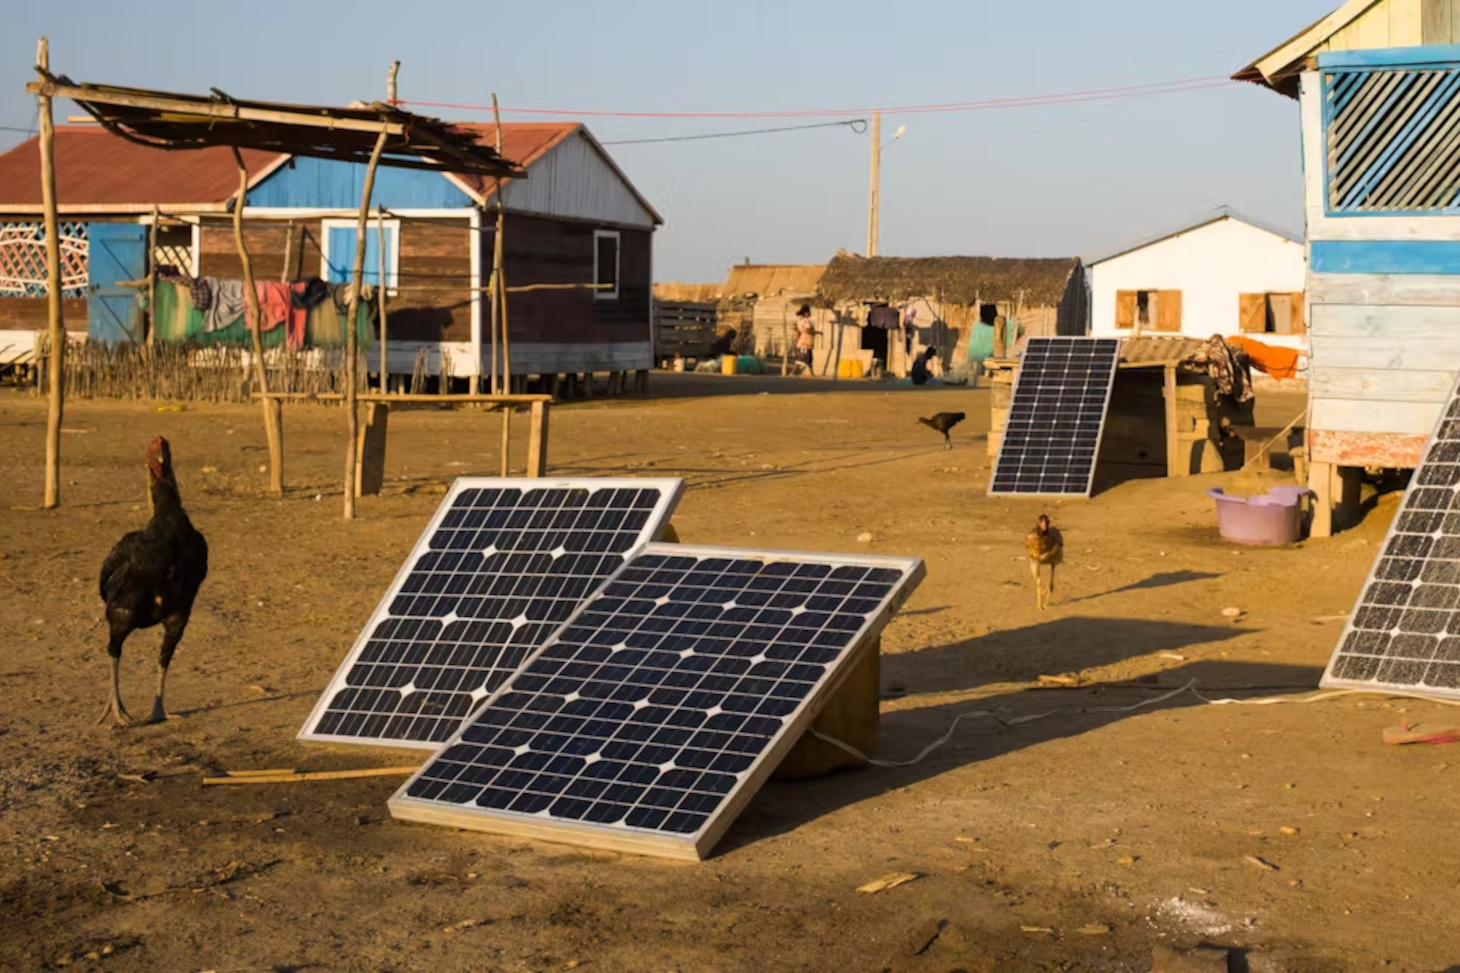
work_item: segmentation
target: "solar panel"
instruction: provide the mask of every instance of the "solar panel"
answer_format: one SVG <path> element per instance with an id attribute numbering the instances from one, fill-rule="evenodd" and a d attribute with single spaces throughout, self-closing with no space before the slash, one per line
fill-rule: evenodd
<path id="1" fill-rule="evenodd" d="M 536 479 L 462 478 L 455 481 L 300 732 L 299 739 L 435 749 L 637 549 L 660 536 L 683 489 L 679 479 Z"/>
<path id="2" fill-rule="evenodd" d="M 1119 338 L 1066 337 L 1030 337 L 1023 354 L 989 491 L 992 495 L 1090 495 L 1100 441 L 1119 356 Z"/>
<path id="3" fill-rule="evenodd" d="M 1324 687 L 1375 689 L 1390 688 L 1460 699 L 1460 389 L 1454 390 L 1430 438 L 1425 456 L 1417 468 L 1321 681 Z"/>
<path id="4" fill-rule="evenodd" d="M 925 572 L 920 559 L 777 553 L 652 544 L 628 563 L 389 800 L 396 818 L 678 858 L 702 859 L 808 726 L 834 691 Z"/>

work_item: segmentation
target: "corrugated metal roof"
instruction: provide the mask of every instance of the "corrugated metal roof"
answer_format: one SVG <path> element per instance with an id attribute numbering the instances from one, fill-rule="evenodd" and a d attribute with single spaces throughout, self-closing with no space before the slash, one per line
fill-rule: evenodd
<path id="1" fill-rule="evenodd" d="M 230 149 L 221 147 L 166 152 L 135 144 L 95 126 L 58 126 L 54 137 L 58 206 L 63 207 L 89 206 L 134 207 L 141 213 L 155 205 L 217 205 L 227 202 L 238 188 L 238 172 Z M 42 205 L 38 138 L 34 138 L 0 155 L 0 210 L 11 206 L 36 207 Z M 246 150 L 242 153 L 252 178 L 284 158 L 276 153 Z"/>
<path id="2" fill-rule="evenodd" d="M 224 147 L 166 151 L 135 144 L 94 126 L 58 126 L 55 141 L 58 205 L 68 207 L 108 208 L 112 211 L 145 213 L 154 205 L 176 209 L 223 207 L 237 190 L 237 169 L 230 150 Z M 39 139 L 33 138 L 0 155 L 0 211 L 20 211 L 41 207 Z M 579 122 L 503 124 L 503 156 L 527 168 L 547 154 L 552 148 L 579 133 L 591 138 Z M 288 157 L 279 154 L 244 149 L 243 153 L 252 182 Z M 492 180 L 471 175 L 449 177 L 484 201 L 492 194 Z M 451 127 L 469 132 L 485 145 L 495 145 L 496 132 L 493 124 L 456 124 Z M 624 181 L 651 214 L 653 209 L 624 177 Z"/>

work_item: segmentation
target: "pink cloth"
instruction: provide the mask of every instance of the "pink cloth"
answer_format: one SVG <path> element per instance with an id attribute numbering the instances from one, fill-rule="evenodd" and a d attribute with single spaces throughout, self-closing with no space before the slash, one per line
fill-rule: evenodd
<path id="1" fill-rule="evenodd" d="M 255 289 L 262 318 L 261 332 L 270 331 L 286 322 L 290 316 L 291 304 L 291 295 L 290 286 L 284 282 L 264 281 L 255 281 Z"/>

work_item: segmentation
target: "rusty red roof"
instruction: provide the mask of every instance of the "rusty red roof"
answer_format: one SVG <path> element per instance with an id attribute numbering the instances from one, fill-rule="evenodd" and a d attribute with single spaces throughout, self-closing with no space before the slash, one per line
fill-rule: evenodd
<path id="1" fill-rule="evenodd" d="M 163 151 L 129 142 L 97 126 L 57 126 L 55 138 L 58 206 L 65 212 L 112 212 L 145 213 L 155 205 L 166 211 L 223 211 L 237 188 L 237 168 L 229 148 Z M 503 156 L 528 169 L 557 145 L 581 133 L 600 153 L 651 214 L 655 212 L 582 125 L 576 122 L 503 123 Z M 0 212 L 40 212 L 39 139 L 33 138 L 0 155 Z M 244 149 L 251 186 L 286 160 L 286 155 Z M 485 203 L 493 194 L 492 180 L 475 174 L 451 177 Z M 455 123 L 451 127 L 475 134 L 480 143 L 495 146 L 496 130 L 492 123 Z"/>
<path id="2" fill-rule="evenodd" d="M 54 143 L 58 206 L 64 209 L 90 208 L 94 211 L 146 212 L 154 205 L 165 208 L 192 207 L 222 208 L 238 189 L 238 170 L 230 149 L 222 147 L 168 152 L 132 143 L 95 126 L 57 126 Z M 0 155 L 0 209 L 38 211 L 42 203 L 38 138 L 33 138 Z M 243 156 L 252 178 L 280 163 L 283 155 L 244 149 Z"/>

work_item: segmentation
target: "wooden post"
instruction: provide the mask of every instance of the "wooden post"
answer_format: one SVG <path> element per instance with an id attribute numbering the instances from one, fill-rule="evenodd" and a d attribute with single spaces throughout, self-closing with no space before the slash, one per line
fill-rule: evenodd
<path id="1" fill-rule="evenodd" d="M 1323 462 L 1311 462 L 1309 466 L 1308 485 L 1313 492 L 1312 505 L 1313 512 L 1309 535 L 1315 538 L 1325 538 L 1333 535 L 1334 492 L 1334 469 L 1331 463 Z"/>
<path id="2" fill-rule="evenodd" d="M 1334 519 L 1336 529 L 1343 530 L 1356 526 L 1362 515 L 1362 489 L 1363 471 L 1362 467 L 1344 466 L 1334 466 L 1336 509 Z"/>
<path id="3" fill-rule="evenodd" d="M 790 302 L 784 302 L 782 306 L 782 337 L 783 341 L 781 375 L 784 377 L 788 375 L 789 364 L 791 355 L 791 341 L 787 313 Z M 754 311 L 752 308 L 751 330 L 753 336 L 754 330 Z"/>
<path id="4" fill-rule="evenodd" d="M 509 327 L 504 270 L 504 222 L 505 208 L 499 176 L 496 181 L 495 195 L 497 207 L 494 247 L 493 274 L 495 287 L 494 292 L 500 304 L 500 331 L 502 354 L 502 394 L 512 394 Z M 495 147 L 500 157 L 503 147 L 503 139 L 497 95 L 493 93 L 492 97 L 495 134 Z M 504 424 L 504 465 L 506 462 L 506 428 Z"/>
<path id="5" fill-rule="evenodd" d="M 359 473 L 357 477 L 357 496 L 378 495 L 383 487 L 389 412 L 389 402 L 369 402 L 366 408 L 366 420 L 359 437 Z"/>
<path id="6" fill-rule="evenodd" d="M 347 348 L 345 402 L 347 425 L 347 441 L 345 475 L 343 484 L 344 502 L 343 517 L 348 520 L 354 518 L 357 480 L 357 446 L 359 419 L 357 410 L 358 354 L 357 316 L 363 281 L 363 265 L 366 248 L 366 235 L 368 227 L 368 211 L 379 161 L 389 135 L 389 130 L 383 127 L 378 136 L 366 169 L 356 229 L 357 233 L 352 275 L 352 288 L 347 310 Z M 385 242 L 382 238 L 378 246 L 383 249 Z"/>
<path id="7" fill-rule="evenodd" d="M 1164 368 L 1164 391 L 1165 433 L 1167 456 L 1168 477 L 1183 476 L 1189 474 L 1189 468 L 1184 467 L 1179 452 L 1178 429 L 1177 376 L 1175 364 L 1167 364 Z"/>
<path id="8" fill-rule="evenodd" d="M 527 464 L 527 477 L 537 478 L 547 475 L 547 452 L 549 428 L 549 404 L 545 402 L 533 402 L 530 408 L 530 431 Z"/>
<path id="9" fill-rule="evenodd" d="M 64 378 L 66 343 L 62 308 L 60 255 L 54 157 L 54 128 L 52 116 L 52 99 L 46 95 L 37 95 L 48 278 L 48 307 L 49 369 L 45 476 L 43 507 L 49 509 L 59 506 L 60 439 L 64 402 Z M 48 38 L 43 35 L 38 41 L 36 66 L 43 82 L 49 69 Z"/>
<path id="10" fill-rule="evenodd" d="M 294 233 L 294 220 L 289 220 L 286 225 L 286 243 L 284 253 L 284 258 L 281 270 L 280 281 L 287 284 L 290 280 L 290 266 L 292 251 L 292 245 Z"/>
<path id="11" fill-rule="evenodd" d="M 378 261 L 378 312 L 380 323 L 379 356 L 380 378 L 380 389 L 382 393 L 388 391 L 388 339 L 386 280 L 387 268 L 385 257 L 385 227 L 382 208 L 377 207 Z M 396 67 L 400 62 L 393 62 Z"/>
<path id="12" fill-rule="evenodd" d="M 510 444 L 510 423 L 512 408 L 510 404 L 503 404 L 502 412 L 500 475 L 504 477 L 508 477 L 510 470 L 509 458 Z"/>
<path id="13" fill-rule="evenodd" d="M 148 327 L 146 343 L 149 347 L 153 345 L 157 318 L 156 305 L 156 286 L 157 272 L 156 261 L 159 208 L 154 204 L 152 211 L 152 221 L 149 228 L 148 251 L 144 265 L 148 272 Z"/>
<path id="14" fill-rule="evenodd" d="M 871 161 L 867 257 L 877 257 L 878 231 L 880 149 L 880 112 L 873 112 L 871 126 Z"/>
<path id="15" fill-rule="evenodd" d="M 240 151 L 235 146 L 232 150 L 239 173 L 239 188 L 233 211 L 233 227 L 235 244 L 241 263 L 245 304 L 245 326 L 250 335 L 256 390 L 260 397 L 269 456 L 270 492 L 277 496 L 283 493 L 282 467 L 283 463 L 281 417 L 282 401 L 269 397 L 261 334 L 261 316 L 252 270 L 251 260 L 242 231 L 242 215 L 248 187 L 248 172 Z"/>

